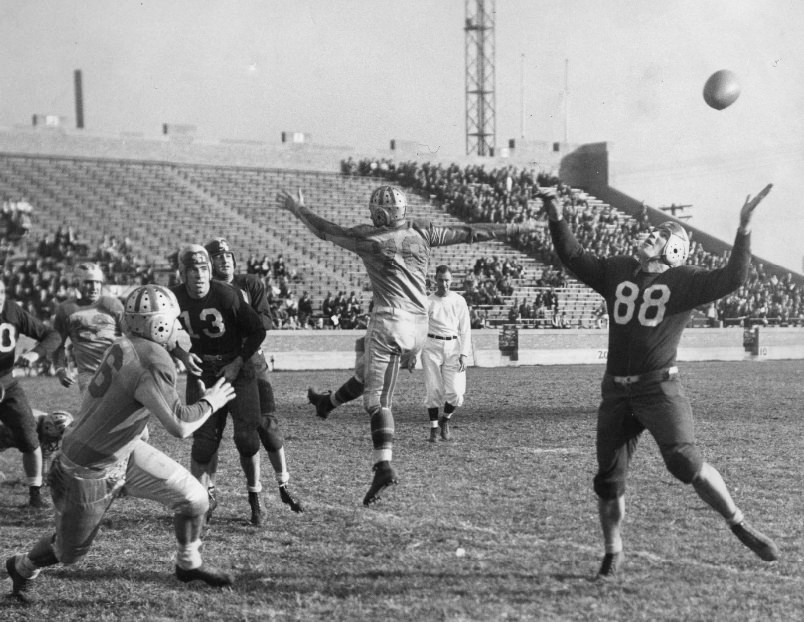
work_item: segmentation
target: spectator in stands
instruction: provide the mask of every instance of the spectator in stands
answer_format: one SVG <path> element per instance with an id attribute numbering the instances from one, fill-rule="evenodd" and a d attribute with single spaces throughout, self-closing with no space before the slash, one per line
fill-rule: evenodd
<path id="1" fill-rule="evenodd" d="M 302 295 L 298 301 L 298 310 L 299 328 L 303 329 L 307 329 L 311 327 L 311 322 L 314 311 L 313 308 L 313 302 L 308 292 L 304 290 Z"/>

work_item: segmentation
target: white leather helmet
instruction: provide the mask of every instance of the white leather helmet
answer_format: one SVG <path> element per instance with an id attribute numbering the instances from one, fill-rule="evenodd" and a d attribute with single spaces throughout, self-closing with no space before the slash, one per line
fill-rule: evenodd
<path id="1" fill-rule="evenodd" d="M 385 185 L 377 188 L 371 194 L 369 205 L 372 222 L 376 227 L 393 226 L 406 219 L 407 199 L 403 191 L 398 186 Z"/>
<path id="2" fill-rule="evenodd" d="M 686 261 L 688 257 L 690 249 L 690 239 L 685 229 L 679 223 L 672 221 L 666 221 L 657 227 L 657 229 L 662 229 L 668 232 L 669 236 L 661 254 L 662 260 L 667 264 L 672 267 L 683 265 Z"/>
<path id="3" fill-rule="evenodd" d="M 149 284 L 137 288 L 129 294 L 125 302 L 123 320 L 124 328 L 127 333 L 139 336 L 159 344 L 169 346 L 176 339 L 179 328 L 177 322 L 180 312 L 179 304 L 173 292 L 162 286 Z"/>

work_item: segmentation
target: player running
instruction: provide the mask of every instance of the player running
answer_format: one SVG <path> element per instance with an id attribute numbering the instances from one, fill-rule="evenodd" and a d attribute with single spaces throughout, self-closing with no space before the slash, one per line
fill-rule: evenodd
<path id="1" fill-rule="evenodd" d="M 271 463 L 279 486 L 280 498 L 293 511 L 299 513 L 304 511 L 302 504 L 289 490 L 289 478 L 284 449 L 284 439 L 275 412 L 276 408 L 273 389 L 269 377 L 269 368 L 261 347 L 249 361 L 256 374 L 258 383 L 261 418 L 257 431 Z M 219 237 L 208 241 L 205 246 L 212 263 L 212 278 L 227 283 L 239 290 L 243 298 L 260 316 L 266 332 L 273 327 L 273 320 L 262 280 L 256 275 L 235 273 L 236 263 L 234 254 L 226 239 Z"/>
<path id="2" fill-rule="evenodd" d="M 58 305 L 55 312 L 54 327 L 61 335 L 61 344 L 54 357 L 57 375 L 62 385 L 68 388 L 74 385 L 77 380 L 81 395 L 85 393 L 87 385 L 100 363 L 107 348 L 122 335 L 122 304 L 116 297 L 103 294 L 102 289 L 105 278 L 100 266 L 93 263 L 81 263 L 76 268 L 75 275 L 79 285 L 80 297 L 66 300 Z M 71 369 L 66 359 L 65 344 L 69 338 L 76 369 Z"/>
<path id="3" fill-rule="evenodd" d="M 62 452 L 56 456 L 48 479 L 56 510 L 55 533 L 44 536 L 26 554 L 11 556 L 6 562 L 6 569 L 12 580 L 12 597 L 26 604 L 36 599 L 33 580 L 44 566 L 76 563 L 86 555 L 111 504 L 124 490 L 128 496 L 154 500 L 172 509 L 177 546 L 175 575 L 182 582 L 200 580 L 212 586 L 226 586 L 234 582 L 230 574 L 202 562 L 200 551 L 204 515 L 208 507 L 207 492 L 186 469 L 142 439 L 141 434 L 151 414 L 174 436 L 185 438 L 234 397 L 232 386 L 222 378 L 209 389 L 201 388 L 199 401 L 189 406 L 182 405 L 176 390 L 176 366 L 166 349 L 173 348 L 180 329 L 177 321 L 180 311 L 175 296 L 165 287 L 147 285 L 136 289 L 127 298 L 124 311 L 125 334 L 108 349 L 89 386 L 76 421 L 62 440 Z"/>
<path id="4" fill-rule="evenodd" d="M 17 303 L 6 299 L 6 284 L 0 279 L 0 331 L 2 335 L 0 351 L 0 422 L 7 427 L 13 439 L 13 444 L 21 453 L 26 482 L 29 488 L 29 507 L 41 509 L 48 506 L 40 494 L 43 481 L 43 455 L 36 429 L 37 424 L 26 395 L 13 373 L 14 366 L 31 367 L 43 356 L 52 357 L 61 340 L 58 333 L 21 308 Z M 16 345 L 21 334 L 38 341 L 32 349 L 24 353 L 15 361 Z"/>
<path id="5" fill-rule="evenodd" d="M 373 191 L 368 205 L 373 225 L 362 225 L 346 228 L 318 216 L 306 207 L 301 189 L 295 196 L 283 191 L 279 197 L 280 205 L 298 218 L 318 237 L 357 254 L 365 265 L 373 290 L 373 305 L 365 339 L 365 385 L 363 393 L 364 408 L 369 415 L 374 458 L 373 481 L 363 500 L 364 506 L 376 502 L 385 489 L 397 483 L 397 473 L 391 464 L 394 433 L 392 401 L 399 366 L 412 371 L 427 335 L 428 318 L 427 311 L 426 276 L 432 247 L 482 241 L 534 230 L 531 225 L 493 224 L 437 225 L 427 220 L 410 220 L 406 218 L 407 198 L 402 190 L 395 186 L 382 185 Z"/>
<path id="6" fill-rule="evenodd" d="M 598 469 L 593 486 L 599 500 L 599 515 L 605 542 L 605 553 L 598 575 L 605 578 L 617 575 L 623 562 L 622 525 L 625 509 L 626 476 L 641 433 L 647 429 L 655 439 L 669 472 L 682 482 L 692 485 L 701 499 L 722 515 L 737 538 L 766 562 L 778 559 L 778 550 L 773 541 L 748 525 L 718 471 L 704 460 L 695 442 L 691 405 L 683 389 L 675 363 L 681 334 L 694 308 L 727 295 L 745 282 L 750 262 L 750 229 L 754 210 L 771 189 L 769 184 L 753 200 L 749 195 L 741 209 L 739 227 L 728 264 L 713 271 L 685 265 L 691 243 L 682 225 L 671 220 L 650 231 L 639 247 L 637 257 L 619 256 L 600 258 L 582 249 L 563 217 L 563 204 L 552 190 L 543 192 L 553 243 L 562 262 L 582 281 L 605 297 L 609 318 L 608 357 L 597 421 L 597 451 Z"/>
<path id="7" fill-rule="evenodd" d="M 262 489 L 260 478 L 260 440 L 257 429 L 260 424 L 259 390 L 254 368 L 248 363 L 260 348 L 266 334 L 261 318 L 234 288 L 225 283 L 211 280 L 211 264 L 207 251 L 203 246 L 192 244 L 180 250 L 179 263 L 183 283 L 172 289 L 178 300 L 181 311 L 180 319 L 191 340 L 191 359 L 186 359 L 179 349 L 176 353 L 184 361 L 190 374 L 200 371 L 203 382 L 209 385 L 221 376 L 232 383 L 237 394 L 232 403 L 218 412 L 194 433 L 191 455 L 191 470 L 207 490 L 214 477 L 217 455 L 228 413 L 233 417 L 234 440 L 246 479 L 252 524 L 261 525 L 263 517 L 259 494 Z M 192 401 L 196 396 L 194 383 L 187 382 L 187 400 Z M 212 496 L 212 508 L 218 505 Z"/>

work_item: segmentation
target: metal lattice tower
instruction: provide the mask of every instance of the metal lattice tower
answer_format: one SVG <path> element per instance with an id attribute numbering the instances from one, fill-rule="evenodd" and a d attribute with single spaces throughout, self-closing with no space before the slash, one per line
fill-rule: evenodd
<path id="1" fill-rule="evenodd" d="M 466 155 L 476 154 L 482 156 L 492 155 L 496 140 L 495 66 L 495 8 L 496 0 L 465 0 L 465 38 L 466 126 Z"/>

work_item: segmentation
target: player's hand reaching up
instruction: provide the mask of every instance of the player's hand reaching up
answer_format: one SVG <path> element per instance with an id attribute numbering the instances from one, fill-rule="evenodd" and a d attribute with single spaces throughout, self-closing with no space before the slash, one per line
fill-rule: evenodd
<path id="1" fill-rule="evenodd" d="M 558 196 L 556 188 L 540 188 L 536 196 L 538 198 L 542 200 L 549 219 L 552 221 L 557 221 L 563 219 L 563 202 Z"/>
<path id="2" fill-rule="evenodd" d="M 202 380 L 198 379 L 199 387 L 203 393 L 202 399 L 210 404 L 213 413 L 221 408 L 234 398 L 236 394 L 234 389 L 230 383 L 224 378 L 219 378 L 215 384 L 211 388 L 207 389 Z"/>
<path id="3" fill-rule="evenodd" d="M 750 232 L 751 226 L 751 221 L 754 210 L 759 204 L 768 194 L 772 188 L 772 184 L 768 184 L 752 199 L 750 195 L 747 196 L 740 213 L 740 230 L 742 233 L 746 233 Z"/>
<path id="4" fill-rule="evenodd" d="M 297 196 L 295 197 L 286 191 L 282 191 L 278 196 L 280 207 L 294 214 L 297 214 L 299 207 L 304 206 L 304 198 L 301 188 L 297 192 Z"/>

